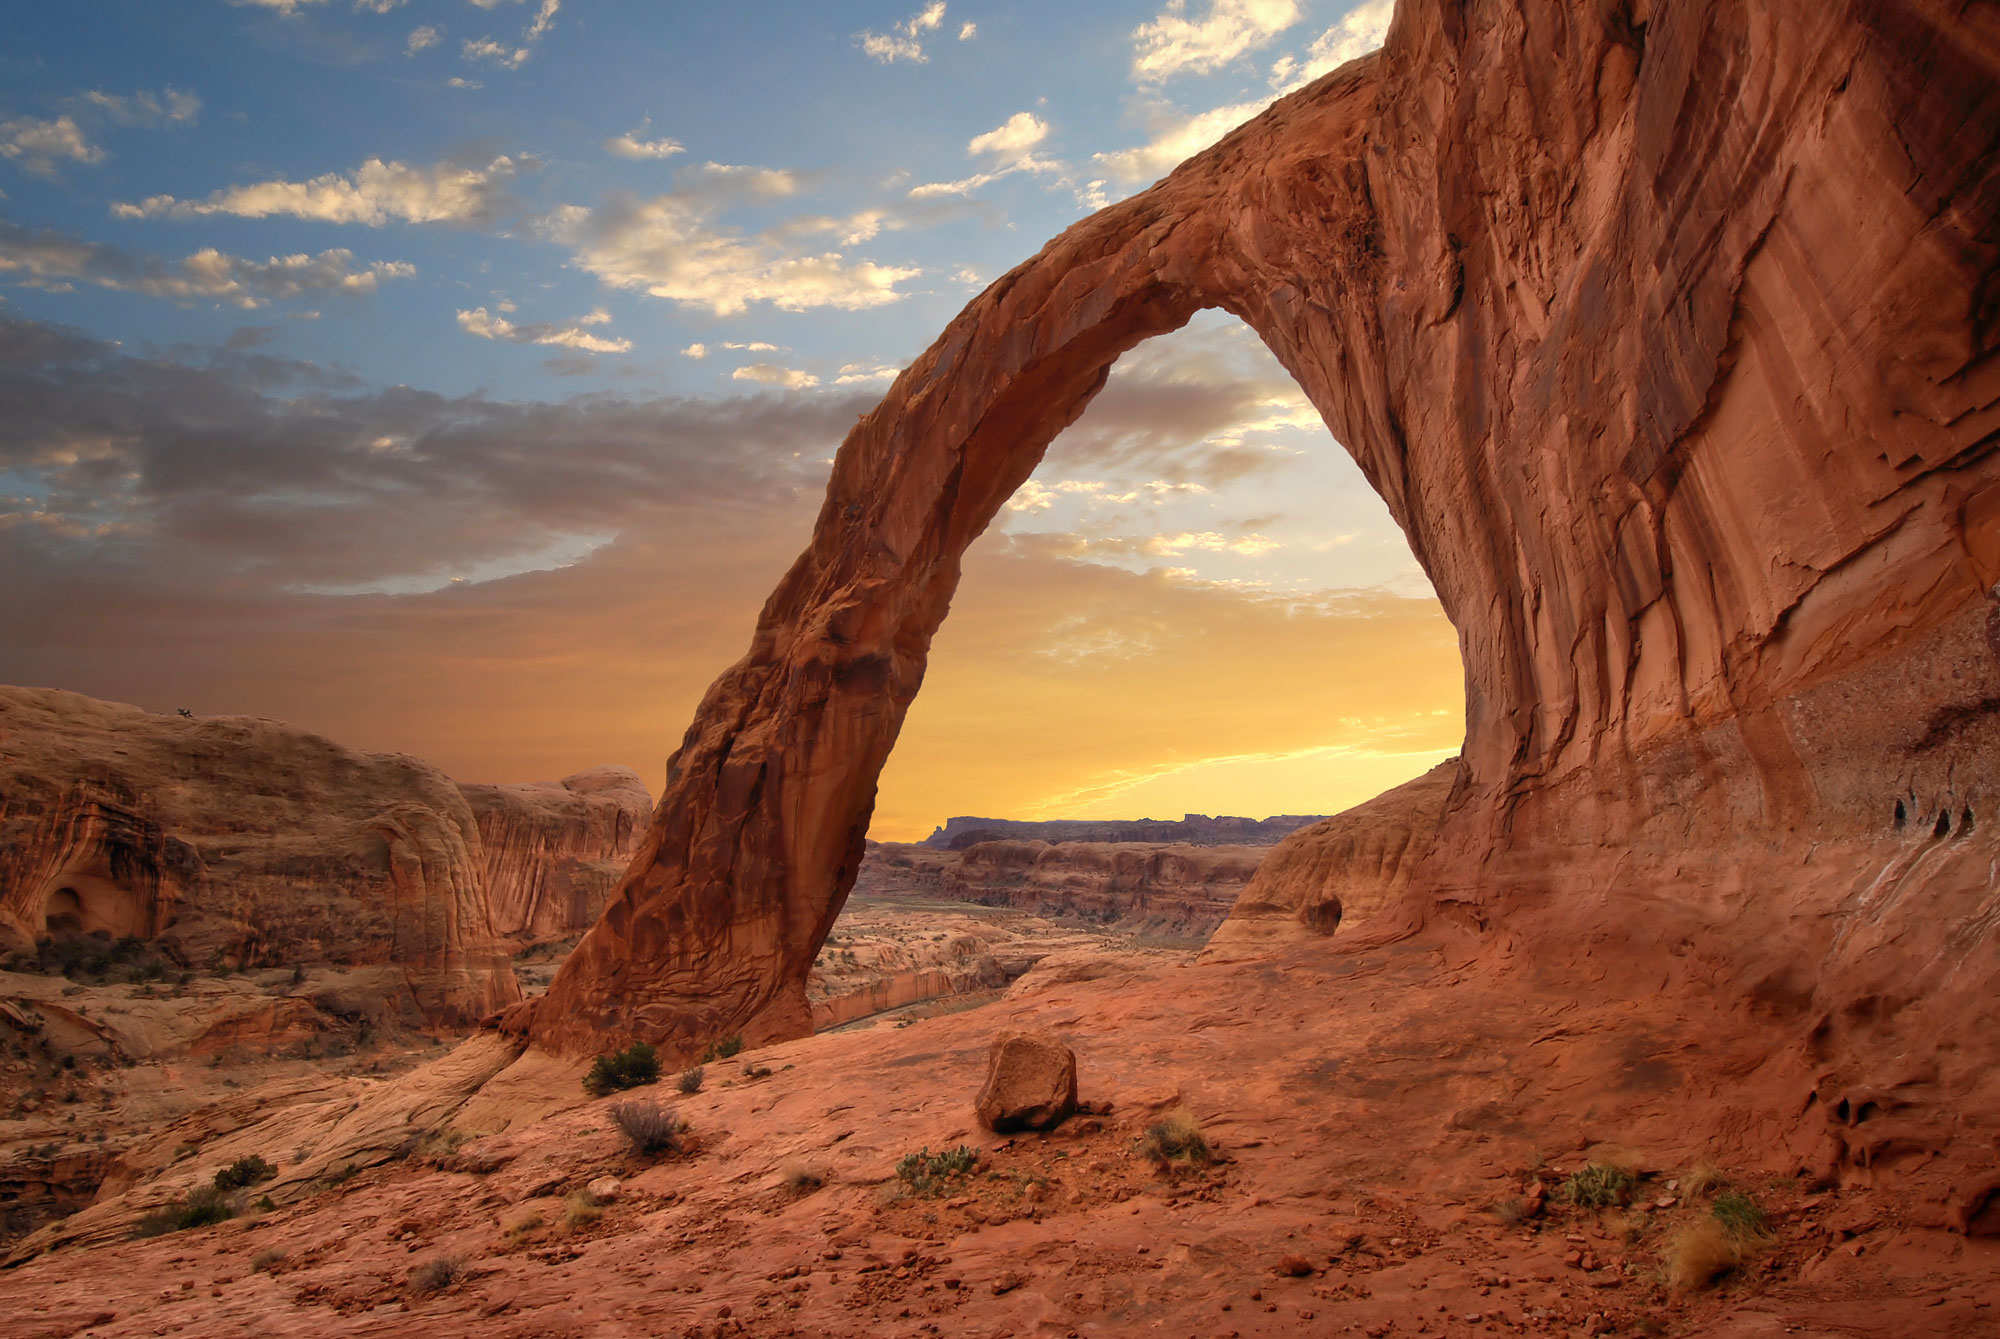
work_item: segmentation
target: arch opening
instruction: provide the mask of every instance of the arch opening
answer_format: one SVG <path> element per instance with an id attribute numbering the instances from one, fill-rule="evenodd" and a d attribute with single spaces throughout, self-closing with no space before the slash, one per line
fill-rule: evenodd
<path id="1" fill-rule="evenodd" d="M 81 897 L 73 887 L 64 886 L 49 894 L 44 911 L 44 930 L 49 937 L 59 939 L 82 937 L 85 933 L 84 909 Z"/>

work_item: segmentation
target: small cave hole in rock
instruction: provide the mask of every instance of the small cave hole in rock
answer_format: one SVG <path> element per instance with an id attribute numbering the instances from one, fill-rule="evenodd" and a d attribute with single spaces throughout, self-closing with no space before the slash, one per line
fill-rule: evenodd
<path id="1" fill-rule="evenodd" d="M 1970 806 L 1964 806 L 1961 813 L 1959 829 L 1961 836 L 1970 833 L 1974 826 L 1974 814 Z"/>
<path id="2" fill-rule="evenodd" d="M 1895 803 L 1893 824 L 1895 829 L 1902 830 L 1907 826 L 1907 810 L 1904 802 L 1899 800 Z"/>
<path id="3" fill-rule="evenodd" d="M 83 908 L 80 896 L 74 888 L 62 887 L 49 896 L 45 909 L 45 927 L 48 934 L 55 938 L 79 938 L 84 932 Z"/>
<path id="4" fill-rule="evenodd" d="M 1940 811 L 1933 828 L 1933 837 L 1942 838 L 1948 836 L 1950 832 L 1950 817 L 1948 811 Z"/>
<path id="5" fill-rule="evenodd" d="M 1456 633 L 1391 512 L 1290 375 L 1247 325 L 1218 311 L 1130 350 L 968 552 L 949 620 L 937 632 L 924 682 L 881 778 L 869 838 L 907 844 L 914 873 L 933 860 L 954 862 L 945 878 L 975 900 L 1026 908 L 1190 947 L 1205 942 L 1278 836 L 1266 819 L 1337 814 L 1418 776 L 1457 753 L 1464 739 L 1464 674 Z M 1243 873 L 1221 881 L 1170 863 L 1083 870 L 1085 841 L 1199 846 L 1194 862 L 1236 861 Z M 865 865 L 839 928 L 847 931 L 902 856 L 887 846 Z M 1351 905 L 1312 912 L 1323 933 L 1372 911 Z M 1019 820 L 1090 822 L 1089 832 L 1021 829 Z M 1069 877 L 1091 891 L 1071 897 L 1062 886 Z"/>

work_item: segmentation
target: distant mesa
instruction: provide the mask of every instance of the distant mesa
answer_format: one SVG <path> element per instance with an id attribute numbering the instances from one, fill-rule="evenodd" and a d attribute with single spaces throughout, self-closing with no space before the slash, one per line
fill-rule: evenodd
<path id="1" fill-rule="evenodd" d="M 982 842 L 1008 839 L 1050 842 L 1171 843 L 1189 845 L 1272 845 L 1295 831 L 1321 819 L 1323 815 L 1280 815 L 1260 820 L 1229 816 L 1215 817 L 1189 813 L 1179 820 L 1136 819 L 1122 820 L 1014 820 L 956 816 L 934 830 L 922 844 L 959 851 Z"/>

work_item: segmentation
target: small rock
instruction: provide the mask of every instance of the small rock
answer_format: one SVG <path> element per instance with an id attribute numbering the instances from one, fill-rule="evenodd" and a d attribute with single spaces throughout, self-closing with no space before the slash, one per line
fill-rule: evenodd
<path id="1" fill-rule="evenodd" d="M 598 1201 L 608 1203 L 618 1199 L 622 1190 L 622 1183 L 617 1177 L 605 1176 L 594 1179 L 586 1185 L 586 1192 Z"/>
<path id="2" fill-rule="evenodd" d="M 991 1285 L 991 1291 L 994 1296 L 1002 1296 L 1025 1285 L 1026 1279 L 1017 1272 L 1008 1271 L 995 1278 Z"/>

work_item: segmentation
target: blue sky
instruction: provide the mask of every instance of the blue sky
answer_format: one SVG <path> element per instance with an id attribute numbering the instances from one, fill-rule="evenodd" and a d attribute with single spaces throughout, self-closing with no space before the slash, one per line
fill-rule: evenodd
<path id="1" fill-rule="evenodd" d="M 314 618 L 363 616 L 369 599 L 501 599 L 551 572 L 596 580 L 641 541 L 696 531 L 730 507 L 760 536 L 744 570 L 773 578 L 842 431 L 979 289 L 1094 208 L 1139 189 L 1282 93 L 1379 44 L 1391 0 L 1149 0 L 1145 3 L 667 5 L 620 0 L 158 0 L 17 8 L 0 69 L 0 311 L 16 341 L 12 439 L 0 443 L 0 559 L 104 597 L 194 598 L 230 637 L 286 642 Z M 1132 354 L 997 526 L 999 554 L 1264 603 L 1291 618 L 1353 595 L 1425 601 L 1429 591 L 1388 517 L 1273 359 L 1234 320 L 1213 314 Z M 14 611 L 32 640 L 0 671 L 160 705 L 168 684 L 342 727 L 314 698 L 202 675 L 170 636 L 148 644 L 162 680 L 103 665 L 85 632 L 42 605 Z M 561 764 L 558 746 L 513 764 L 457 741 L 372 738 L 487 773 Z M 1131 631 L 1092 629 L 1077 654 L 1115 657 L 1137 644 Z M 681 677 L 702 682 L 722 664 L 692 658 Z M 218 590 L 251 602 L 230 616 L 213 607 Z"/>

